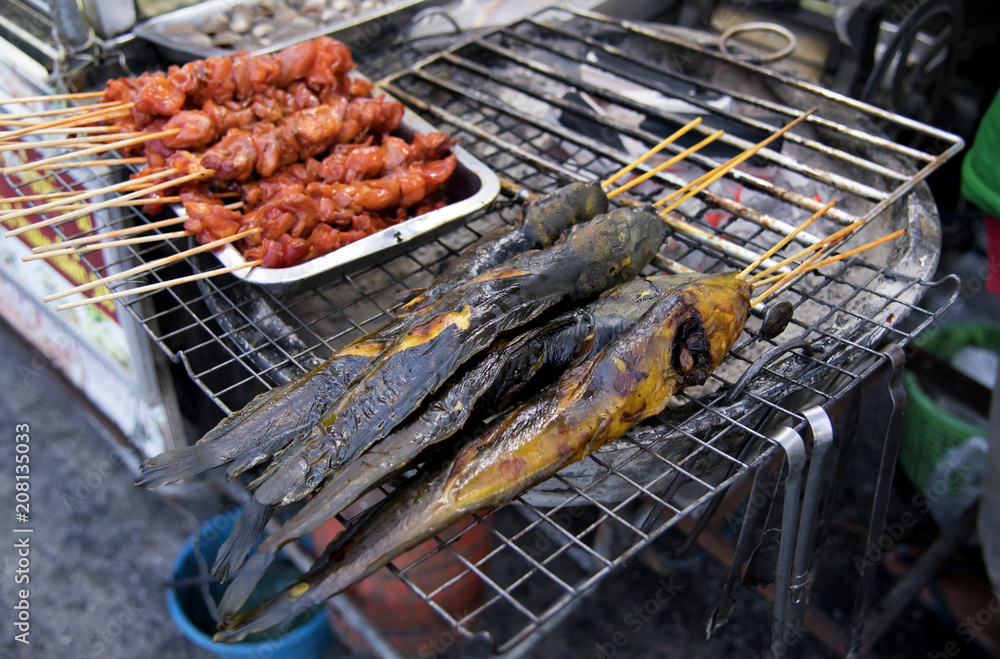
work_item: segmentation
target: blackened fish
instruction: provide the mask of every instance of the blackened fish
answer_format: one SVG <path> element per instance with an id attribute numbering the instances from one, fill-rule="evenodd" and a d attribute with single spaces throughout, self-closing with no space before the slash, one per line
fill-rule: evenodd
<path id="1" fill-rule="evenodd" d="M 587 299 L 636 276 L 651 260 L 666 236 L 666 228 L 660 217 L 648 207 L 620 208 L 570 229 L 550 248 L 522 254 L 452 290 L 424 309 L 417 323 L 382 354 L 354 383 L 314 430 L 298 439 L 276 457 L 269 474 L 259 481 L 253 499 L 267 505 L 288 504 L 305 496 L 323 481 L 331 470 L 355 458 L 384 436 L 419 406 L 426 396 L 439 388 L 462 364 L 489 345 L 502 332 L 524 325 L 557 303 Z"/>
<path id="2" fill-rule="evenodd" d="M 287 543 L 308 533 L 343 510 L 367 491 L 408 468 L 428 448 L 446 440 L 463 427 L 474 411 L 495 406 L 502 408 L 526 385 L 537 380 L 543 381 L 560 373 L 575 359 L 589 360 L 612 339 L 636 321 L 678 277 L 655 276 L 648 279 L 635 279 L 607 291 L 591 304 L 565 313 L 548 323 L 523 334 L 502 347 L 494 346 L 480 362 L 446 385 L 417 416 L 405 422 L 357 458 L 331 473 L 321 491 L 278 531 L 264 540 L 227 590 L 219 608 L 220 619 L 235 613 L 244 602 L 279 550 Z M 223 561 L 215 566 L 215 575 L 224 581 L 244 557 L 229 551 Z"/>
<path id="3" fill-rule="evenodd" d="M 195 445 L 168 451 L 149 459 L 142 466 L 135 483 L 150 488 L 193 476 L 208 469 L 232 462 L 227 474 L 230 478 L 267 459 L 302 433 L 314 427 L 328 412 L 354 379 L 390 344 L 407 331 L 420 316 L 421 310 L 447 291 L 523 252 L 548 246 L 569 226 L 592 218 L 608 209 L 607 197 L 598 183 L 575 183 L 530 203 L 518 225 L 501 227 L 470 246 L 451 263 L 418 298 L 407 304 L 396 319 L 338 352 L 320 366 L 296 380 L 274 388 L 255 398 L 242 410 L 225 419 Z"/>
<path id="4" fill-rule="evenodd" d="M 632 327 L 609 344 L 598 357 L 568 370 L 557 382 L 515 410 L 489 432 L 462 448 L 455 457 L 412 478 L 339 535 L 301 580 L 265 602 L 237 616 L 214 640 L 234 643 L 252 631 L 268 628 L 330 597 L 383 566 L 397 556 L 473 512 L 502 504 L 551 476 L 560 469 L 591 454 L 643 420 L 662 411 L 672 396 L 683 388 L 703 383 L 728 353 L 741 332 L 749 312 L 751 286 L 734 275 L 693 276 L 669 291 Z"/>

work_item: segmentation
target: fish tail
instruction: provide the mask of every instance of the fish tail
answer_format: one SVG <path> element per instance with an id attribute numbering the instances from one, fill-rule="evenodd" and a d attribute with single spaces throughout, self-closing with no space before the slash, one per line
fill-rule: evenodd
<path id="1" fill-rule="evenodd" d="M 254 631 L 267 629 L 288 620 L 318 603 L 311 597 L 302 596 L 296 597 L 296 588 L 301 588 L 303 584 L 297 583 L 293 588 L 285 590 L 263 604 L 238 615 L 229 626 L 216 633 L 213 638 L 214 643 L 237 643 Z"/>
<path id="2" fill-rule="evenodd" d="M 222 464 L 226 461 L 224 447 L 210 443 L 200 443 L 176 449 L 169 450 L 148 459 L 141 465 L 139 473 L 134 480 L 135 484 L 150 489 L 183 479 L 189 478 Z"/>
<path id="3" fill-rule="evenodd" d="M 437 505 L 448 471 L 432 474 L 420 474 L 415 481 L 395 491 L 377 505 L 367 511 L 334 539 L 310 570 L 295 583 L 273 597 L 236 616 L 215 637 L 216 641 L 237 642 L 248 634 L 294 616 L 338 593 L 382 567 L 404 552 L 447 527 L 469 512 L 462 508 Z M 230 598 L 233 603 L 244 595 L 241 591 Z M 227 605 L 225 612 L 230 613 L 233 605 Z M 247 568 L 258 554 L 248 561 Z M 241 589 L 248 587 L 242 582 Z"/>
<path id="4" fill-rule="evenodd" d="M 225 622 L 233 617 L 245 603 L 252 593 L 263 576 L 274 560 L 278 548 L 261 545 L 239 570 L 230 584 L 226 589 L 222 598 L 217 607 L 217 617 L 220 622 Z"/>
<path id="5" fill-rule="evenodd" d="M 274 509 L 272 506 L 258 502 L 252 497 L 234 524 L 229 537 L 219 550 L 213 569 L 213 576 L 221 582 L 225 582 L 229 577 L 244 561 L 261 534 Z"/>

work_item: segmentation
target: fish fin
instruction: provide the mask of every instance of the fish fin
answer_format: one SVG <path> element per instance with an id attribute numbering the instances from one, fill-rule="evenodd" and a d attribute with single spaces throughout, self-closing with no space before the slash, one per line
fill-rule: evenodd
<path id="1" fill-rule="evenodd" d="M 274 508 L 270 505 L 259 503 L 252 497 L 234 524 L 229 537 L 219 550 L 213 569 L 213 576 L 221 582 L 225 582 L 229 577 L 244 561 L 259 538 L 267 522 L 271 518 Z"/>
<path id="2" fill-rule="evenodd" d="M 420 287 L 422 288 L 417 288 L 405 290 L 398 293 L 394 296 L 394 302 L 398 305 L 403 305 L 413 300 L 427 290 L 427 287 Z"/>
<path id="3" fill-rule="evenodd" d="M 308 583 L 298 582 L 277 595 L 253 608 L 238 615 L 223 629 L 214 635 L 213 642 L 237 643 L 254 631 L 263 630 L 290 619 L 315 604 L 315 598 L 307 596 L 309 588 Z"/>
<path id="4" fill-rule="evenodd" d="M 275 551 L 259 549 L 249 558 L 236 574 L 233 580 L 226 589 L 217 607 L 217 618 L 222 624 L 234 616 L 246 602 L 275 558 Z"/>
<path id="5" fill-rule="evenodd" d="M 244 407 L 240 410 L 231 414 L 222 420 L 199 440 L 199 443 L 215 441 L 243 423 L 255 412 L 295 386 L 296 382 L 292 381 L 275 387 L 255 397 Z"/>
<path id="6" fill-rule="evenodd" d="M 136 485 L 149 489 L 194 476 L 224 463 L 225 459 L 214 444 L 195 444 L 181 448 L 169 450 L 148 459 L 141 465 L 139 473 L 133 481 Z"/>

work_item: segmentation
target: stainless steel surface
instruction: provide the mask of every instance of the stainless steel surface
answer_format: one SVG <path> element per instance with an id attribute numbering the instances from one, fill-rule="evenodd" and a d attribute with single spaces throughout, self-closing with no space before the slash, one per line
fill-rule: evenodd
<path id="1" fill-rule="evenodd" d="M 298 42 L 324 35 L 329 35 L 339 38 L 354 49 L 382 48 L 390 41 L 394 31 L 407 23 L 417 12 L 430 7 L 443 4 L 448 0 L 397 0 L 379 8 L 361 12 L 351 19 L 335 21 L 269 45 L 248 49 L 253 54 L 273 52 Z M 230 55 L 234 53 L 234 49 L 195 45 L 167 32 L 170 28 L 183 25 L 199 26 L 210 17 L 219 15 L 239 4 L 250 5 L 246 0 L 207 0 L 197 4 L 158 16 L 136 25 L 133 31 L 136 36 L 154 43 L 165 57 L 175 62 L 181 63 L 204 57 Z"/>
<path id="2" fill-rule="evenodd" d="M 348 268 L 358 269 L 383 261 L 406 250 L 411 250 L 446 231 L 472 213 L 480 210 L 495 198 L 500 188 L 499 180 L 492 171 L 463 148 L 457 146 L 454 150 L 459 164 L 443 190 L 452 202 L 446 206 L 390 227 L 336 250 L 326 255 L 289 268 L 265 268 L 259 267 L 234 271 L 234 276 L 248 283 L 263 287 L 275 295 L 287 295 L 307 287 L 316 287 L 328 282 Z M 411 140 L 414 133 L 428 133 L 435 130 L 433 126 L 407 109 L 397 134 Z M 239 251 L 230 244 L 214 253 L 224 266 L 235 266 L 247 263 Z"/>
<path id="3" fill-rule="evenodd" d="M 761 321 L 756 319 L 706 386 L 678 395 L 669 410 L 511 503 L 531 511 L 531 520 L 516 525 L 491 512 L 476 516 L 493 537 L 493 551 L 478 561 L 461 557 L 466 577 L 483 582 L 485 599 L 462 609 L 448 603 L 446 590 L 456 579 L 427 587 L 411 576 L 426 557 L 393 571 L 466 638 L 484 637 L 501 653 L 523 643 L 655 539 L 737 481 L 748 477 L 779 450 L 771 438 L 781 425 L 805 431 L 803 409 L 836 401 L 866 376 L 886 342 L 904 344 L 941 312 L 921 301 L 938 260 L 940 232 L 935 205 L 923 180 L 963 145 L 955 136 L 661 33 L 655 26 L 616 22 L 594 14 L 553 9 L 505 28 L 447 43 L 448 53 L 429 56 L 411 49 L 368 64 L 364 71 L 454 139 L 501 177 L 540 193 L 573 180 L 604 178 L 696 114 L 705 118 L 700 135 L 725 126 L 728 141 L 632 191 L 632 201 L 649 202 L 702 173 L 812 106 L 818 113 L 748 164 L 679 209 L 679 218 L 730 243 L 760 252 L 832 197 L 838 199 L 837 213 L 810 230 L 825 236 L 856 217 L 870 220 L 862 239 L 906 227 L 905 238 L 806 277 L 779 296 L 795 308 L 786 332 L 770 340 L 756 337 Z M 123 304 L 225 413 L 243 407 L 255 394 L 308 370 L 329 354 L 385 322 L 401 291 L 426 285 L 455 254 L 491 228 L 516 219 L 519 202 L 500 199 L 445 236 L 377 266 L 348 270 L 326 284 L 283 296 L 225 277 L 147 295 Z M 742 269 L 743 261 L 678 232 L 661 249 L 662 256 L 699 271 Z M 794 338 L 810 342 L 817 350 L 811 357 L 799 349 L 765 368 L 731 401 L 725 394 L 759 355 Z M 153 271 L 152 279 L 164 279 L 218 264 L 212 257 Z M 902 127 L 931 146 L 915 147 L 883 136 Z M 134 259 L 149 260 L 183 245 L 133 249 Z M 651 505 L 665 511 L 647 527 L 641 523 Z M 453 552 L 451 541 L 439 541 L 435 552 Z"/>

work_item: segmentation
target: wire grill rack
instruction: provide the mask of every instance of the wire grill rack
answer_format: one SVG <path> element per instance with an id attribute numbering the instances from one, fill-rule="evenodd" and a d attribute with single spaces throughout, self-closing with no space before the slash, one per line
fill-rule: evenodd
<path id="1" fill-rule="evenodd" d="M 496 652 L 508 652 L 563 612 L 605 576 L 778 449 L 768 436 L 774 426 L 803 423 L 800 408 L 836 400 L 878 363 L 880 344 L 906 342 L 941 312 L 921 305 L 937 262 L 939 237 L 935 206 L 922 180 L 963 146 L 957 137 L 689 42 L 655 26 L 617 21 L 586 12 L 552 9 L 498 30 L 478 33 L 426 58 L 413 48 L 372 63 L 365 72 L 387 90 L 458 141 L 508 182 L 508 190 L 549 191 L 570 181 L 602 179 L 697 114 L 705 118 L 695 140 L 719 127 L 728 133 L 713 146 L 628 192 L 633 202 L 648 203 L 738 153 L 811 106 L 819 109 L 806 123 L 679 210 L 684 219 L 702 232 L 674 233 L 661 253 L 679 265 L 703 271 L 743 269 L 739 246 L 760 253 L 832 197 L 839 205 L 811 230 L 821 236 L 859 218 L 868 218 L 872 237 L 906 226 L 909 234 L 900 241 L 804 277 L 781 295 L 794 307 L 794 318 L 779 338 L 762 338 L 759 318 L 752 318 L 740 343 L 706 386 L 680 394 L 666 412 L 513 502 L 520 524 L 493 512 L 475 516 L 475 522 L 410 563 L 390 569 L 466 638 L 484 634 Z M 521 197 L 516 195 L 470 217 L 461 228 L 390 261 L 349 274 L 335 282 L 282 298 L 222 277 L 134 298 L 123 304 L 167 354 L 183 363 L 193 381 L 227 413 L 243 406 L 256 394 L 307 371 L 334 351 L 385 322 L 399 292 L 426 285 L 452 257 L 491 228 L 516 220 Z M 101 274 L 184 249 L 186 241 L 174 240 L 149 247 L 134 246 L 91 266 Z M 762 353 L 789 340 L 808 340 L 816 352 L 794 351 L 762 369 L 733 397 L 733 384 Z M 416 576 L 429 557 L 444 551 L 462 565 L 456 575 L 430 584 Z M 485 555 L 469 558 L 453 547 L 476 527 L 487 529 L 493 545 Z M 482 583 L 483 601 L 463 608 L 452 604 L 447 592 L 464 578 Z M 165 280 L 217 265 L 208 256 L 154 270 L 149 279 Z M 132 211 L 110 211 L 103 223 L 114 228 L 145 218 Z"/>

